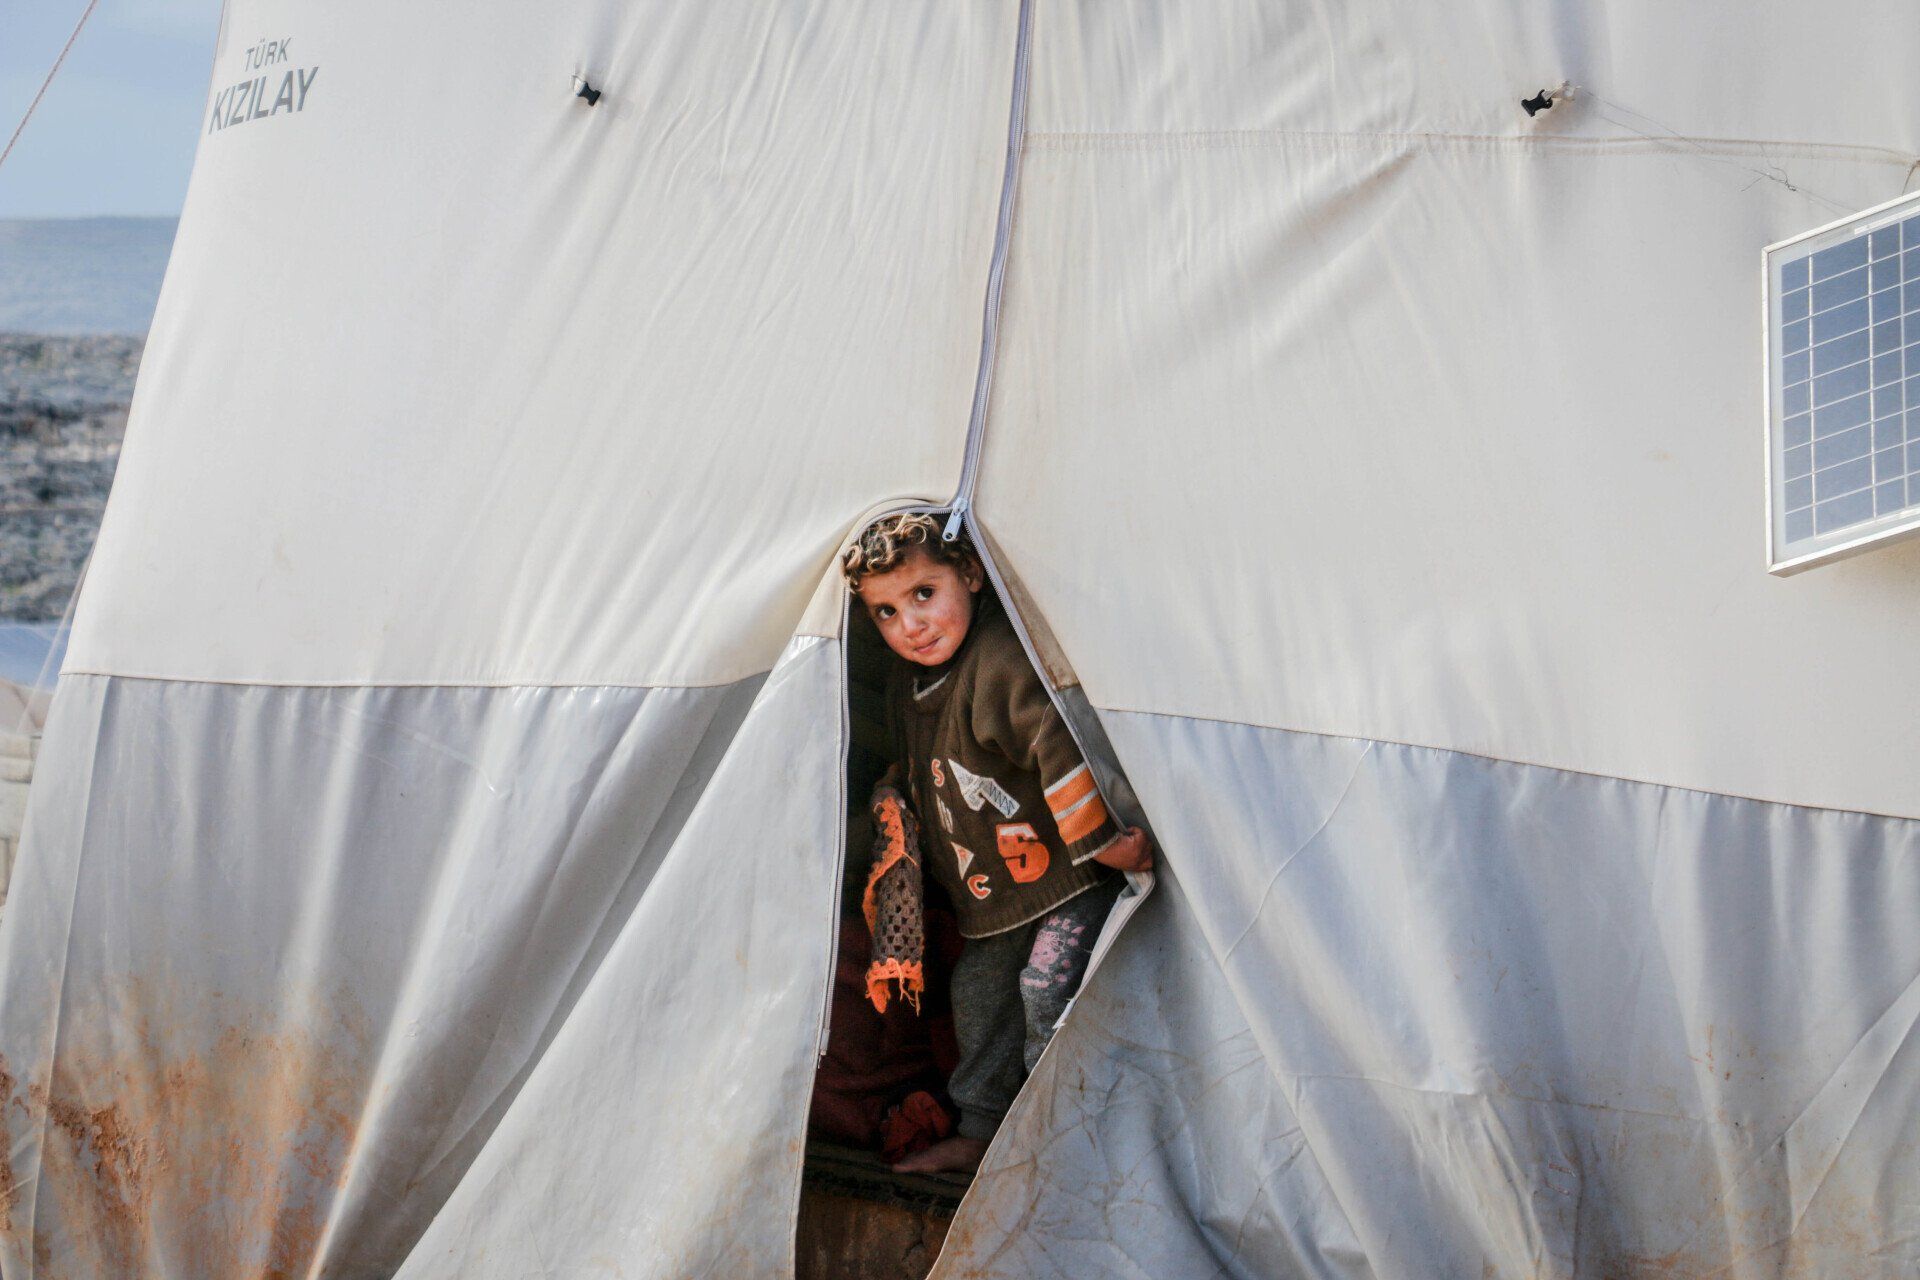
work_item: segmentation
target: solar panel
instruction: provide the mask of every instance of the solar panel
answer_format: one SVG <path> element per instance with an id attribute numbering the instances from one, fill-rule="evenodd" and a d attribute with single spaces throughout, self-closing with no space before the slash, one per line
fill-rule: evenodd
<path id="1" fill-rule="evenodd" d="M 1770 247 L 1765 252 L 1767 339 L 1767 422 L 1769 561 L 1773 573 L 1792 573 L 1920 531 L 1920 192 Z"/>

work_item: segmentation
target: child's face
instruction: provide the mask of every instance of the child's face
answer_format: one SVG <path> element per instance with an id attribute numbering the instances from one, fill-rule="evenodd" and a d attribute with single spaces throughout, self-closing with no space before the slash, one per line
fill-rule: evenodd
<path id="1" fill-rule="evenodd" d="M 960 566 L 939 562 L 923 550 L 916 549 L 892 570 L 864 577 L 857 593 L 888 646 L 898 655 L 916 664 L 934 666 L 953 658 L 970 629 L 976 594 L 983 588 L 983 572 L 976 560 Z"/>

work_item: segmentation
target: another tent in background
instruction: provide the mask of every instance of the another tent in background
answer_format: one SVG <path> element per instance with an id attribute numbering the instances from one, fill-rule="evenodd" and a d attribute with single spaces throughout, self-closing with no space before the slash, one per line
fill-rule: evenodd
<path id="1" fill-rule="evenodd" d="M 949 1236 L 936 1276 L 1764 1276 L 1913 1273 L 1920 992 L 1918 548 L 1909 543 L 1783 580 L 1765 572 L 1757 267 L 1760 246 L 1900 194 L 1920 163 L 1914 13 L 1881 4 L 1723 6 L 1067 3 L 699 6 L 486 0 L 451 11 L 230 0 L 200 152 L 35 786 L 31 831 L 0 932 L 7 1276 L 783 1276 L 790 1268 L 806 1100 L 832 973 L 847 749 L 838 545 L 876 510 L 955 501 L 985 546 L 1116 807 L 1154 819 L 1162 880 L 1117 936 L 996 1143 Z"/>
<path id="2" fill-rule="evenodd" d="M 51 697 L 50 691 L 21 685 L 0 677 L 0 724 L 10 725 L 15 733 L 37 733 L 43 728 Z"/>
<path id="3" fill-rule="evenodd" d="M 52 700 L 53 683 L 65 641 L 58 624 L 0 623 L 0 904 L 4 904 L 7 886 L 19 846 L 38 744 Z"/>
<path id="4" fill-rule="evenodd" d="M 27 688 L 0 677 L 0 906 L 5 903 L 6 889 L 19 848 L 39 737 L 52 698 L 49 690 Z"/>

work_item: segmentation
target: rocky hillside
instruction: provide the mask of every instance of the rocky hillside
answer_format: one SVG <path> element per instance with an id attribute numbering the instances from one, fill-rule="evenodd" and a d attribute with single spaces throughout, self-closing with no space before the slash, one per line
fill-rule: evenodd
<path id="1" fill-rule="evenodd" d="M 94 539 L 117 461 L 144 339 L 128 336 L 43 336 L 0 333 L 0 619 L 31 621 L 60 619 Z"/>

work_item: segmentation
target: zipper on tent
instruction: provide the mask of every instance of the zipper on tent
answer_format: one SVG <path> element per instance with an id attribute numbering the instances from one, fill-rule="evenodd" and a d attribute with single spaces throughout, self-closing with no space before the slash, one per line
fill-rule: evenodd
<path id="1" fill-rule="evenodd" d="M 1069 713 L 1047 672 L 1037 646 L 986 540 L 975 526 L 972 546 L 1031 666 L 1053 704 L 1081 756 L 1090 765 L 1096 759 L 1075 716 Z M 1118 932 L 1153 889 L 1155 881 L 1152 871 L 1126 874 L 1129 891 L 1115 905 L 1095 947 L 1082 982 L 1082 988 L 1106 954 Z M 1122 815 L 1100 784 L 1095 772 L 1096 793 L 1116 818 Z M 1065 1021 L 1072 1008 L 1071 1000 L 1056 1027 Z M 938 516 L 939 508 L 914 508 Z M 949 513 L 948 527 L 954 527 L 953 513 Z"/>
<path id="2" fill-rule="evenodd" d="M 1063 704 L 1058 691 L 1048 677 L 1037 647 L 987 544 L 976 527 L 973 547 L 1019 640 L 1026 658 L 1039 678 L 1082 758 L 1091 765 L 1095 758 L 1075 718 Z M 1105 955 L 1117 934 L 1152 890 L 1155 882 L 1152 871 L 1126 874 L 1129 891 L 1117 901 L 1101 931 L 1081 983 L 1082 989 Z M 1095 788 L 1109 812 L 1117 818 L 1121 816 L 1101 787 L 1095 771 Z M 1071 998 L 1055 1027 L 1064 1024 L 1073 1007 Z"/>
<path id="3" fill-rule="evenodd" d="M 1032 0 L 1020 0 L 1013 84 L 1005 165 L 984 310 L 981 350 L 967 433 L 962 469 L 943 532 L 944 541 L 956 541 L 969 513 L 976 479 L 997 353 L 1001 305 L 1025 133 L 1028 98 Z"/>
<path id="4" fill-rule="evenodd" d="M 1025 136 L 1030 80 L 1030 58 L 1033 0 L 1020 0 L 1006 156 L 983 315 L 982 340 L 961 471 L 942 532 L 944 541 L 957 541 L 969 517 L 976 482 L 997 355 L 1001 309 Z M 1088 758 L 1086 743 L 1072 716 L 1067 715 L 1039 660 L 1038 652 L 982 539 L 975 538 L 975 548 L 1024 650 L 1083 757 Z M 1151 873 L 1128 876 L 1130 889 L 1113 912 L 1089 963 L 1087 977 L 1092 974 L 1117 931 L 1153 887 Z M 851 745 L 849 643 L 852 601 L 849 595 L 843 614 L 840 647 L 840 737 L 843 757 Z M 816 1064 L 825 1057 L 830 1034 L 833 987 L 831 979 L 821 1025 Z M 836 905 L 827 970 L 832 976 L 838 965 L 839 911 Z M 844 820 L 841 825 L 838 866 L 844 879 L 847 849 Z M 839 784 L 842 817 L 847 809 L 847 772 L 843 761 Z M 939 508 L 905 508 L 938 513 Z M 1071 1001 L 1061 1020 L 1071 1012 Z"/>
<path id="5" fill-rule="evenodd" d="M 985 540 L 976 526 L 972 545 L 1029 661 L 1082 757 L 1091 767 L 1094 757 L 1079 726 L 1065 705 L 1041 661 L 1039 651 Z M 1112 948 L 1117 937 L 1155 887 L 1154 872 L 1126 873 L 1127 888 L 1115 903 L 1101 929 L 1076 992 L 1063 1009 L 1053 1028 L 1056 1034 L 1072 1016 L 1078 997 Z M 1030 1081 L 1050 1055 L 1057 1053 L 1058 1034 L 1050 1038 L 1027 1081 L 1023 1081 L 1019 1093 L 1024 1094 Z M 1007 1135 L 1007 1127 L 1002 1125 L 990 1141 L 979 1167 L 987 1167 Z M 968 1186 L 954 1215 L 957 1222 L 965 1213 L 979 1185 L 977 1176 Z M 1096 792 L 1117 819 L 1120 815 L 1094 773 Z M 957 537 L 961 512 L 957 509 L 949 514 L 947 538 Z M 937 515 L 938 509 L 918 508 Z"/>
<path id="6" fill-rule="evenodd" d="M 1021 0 L 1018 16 L 1012 92 L 1005 163 L 983 315 L 982 340 L 961 471 L 942 536 L 948 542 L 958 539 L 971 505 L 997 352 L 1000 312 L 1026 126 L 1033 0 Z M 843 614 L 841 641 L 841 740 L 844 748 L 852 742 L 846 702 L 850 684 L 847 643 L 850 614 Z M 823 1016 L 817 1057 L 824 1058 L 830 1030 L 832 985 Z M 838 965 L 838 907 L 833 925 L 834 951 L 829 955 L 830 975 Z M 1015 628 L 1031 661 L 1035 652 L 1022 624 L 1015 617 Z M 839 842 L 842 876 L 847 855 L 843 823 Z M 846 808 L 846 778 L 843 764 L 840 784 L 842 813 Z"/>
<path id="7" fill-rule="evenodd" d="M 956 541 L 970 518 L 997 358 L 1002 301 L 1024 148 L 1030 84 L 1030 59 L 1033 0 L 1021 0 L 1018 18 L 1013 84 L 1003 182 L 984 309 L 981 347 L 961 472 L 942 533 L 943 541 Z M 983 538 L 974 537 L 974 547 L 1007 612 L 1026 655 L 1042 682 L 1084 759 L 1091 759 L 1084 737 L 1047 678 L 1037 650 Z M 1116 906 L 1088 964 L 1089 978 L 1118 931 L 1153 887 L 1153 875 L 1149 873 L 1127 875 L 1131 891 Z"/>

